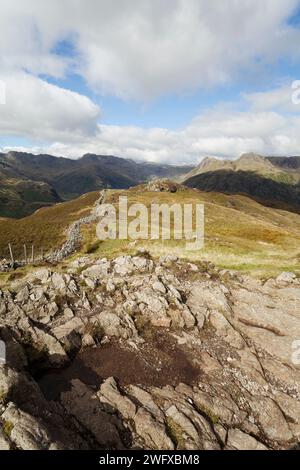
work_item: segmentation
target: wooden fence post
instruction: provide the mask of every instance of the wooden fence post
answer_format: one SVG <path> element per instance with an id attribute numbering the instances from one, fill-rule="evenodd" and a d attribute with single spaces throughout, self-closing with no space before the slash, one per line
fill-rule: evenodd
<path id="1" fill-rule="evenodd" d="M 11 267 L 14 267 L 14 260 L 12 248 L 10 243 L 8 244 L 11 260 Z"/>

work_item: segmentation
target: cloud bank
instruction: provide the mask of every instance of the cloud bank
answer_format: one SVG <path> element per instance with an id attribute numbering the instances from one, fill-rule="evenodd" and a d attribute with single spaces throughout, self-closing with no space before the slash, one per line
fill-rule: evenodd
<path id="1" fill-rule="evenodd" d="M 72 142 L 61 142 L 57 141 L 47 146 L 36 146 L 30 149 L 36 153 L 47 152 L 56 155 L 63 155 L 75 158 L 80 156 L 87 152 L 100 154 L 117 155 L 135 159 L 160 162 L 167 162 L 171 164 L 192 163 L 199 162 L 205 155 L 214 155 L 226 158 L 236 157 L 245 152 L 255 152 L 265 155 L 299 155 L 300 143 L 300 118 L 297 114 L 284 116 L 275 111 L 252 111 L 238 112 L 221 107 L 212 111 L 208 111 L 190 122 L 185 128 L 178 130 L 172 130 L 161 128 L 144 129 L 140 127 L 114 126 L 98 125 L 96 135 L 77 139 Z"/>

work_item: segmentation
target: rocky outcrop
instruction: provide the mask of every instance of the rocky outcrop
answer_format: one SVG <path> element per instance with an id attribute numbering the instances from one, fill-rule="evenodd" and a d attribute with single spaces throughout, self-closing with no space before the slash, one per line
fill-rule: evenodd
<path id="1" fill-rule="evenodd" d="M 81 226 L 86 224 L 90 224 L 96 221 L 98 216 L 97 211 L 100 205 L 104 202 L 105 194 L 105 190 L 102 190 L 99 198 L 94 205 L 89 215 L 81 218 L 73 223 L 72 223 L 67 232 L 67 238 L 63 245 L 59 248 L 46 256 L 45 259 L 50 263 L 62 261 L 64 259 L 68 257 L 76 251 L 80 245 L 82 240 L 81 233 Z"/>
<path id="2" fill-rule="evenodd" d="M 184 186 L 171 180 L 167 178 L 158 178 L 151 180 L 147 183 L 141 184 L 133 187 L 135 191 L 140 191 L 163 192 L 167 192 L 174 193 L 178 191 L 182 191 L 186 189 Z"/>
<path id="3" fill-rule="evenodd" d="M 112 260 L 83 257 L 69 263 L 64 272 L 42 268 L 11 284 L 9 290 L 0 291 L 0 336 L 7 346 L 7 363 L 0 366 L 0 449 L 29 449 L 101 448 L 112 449 L 141 448 L 154 449 L 288 449 L 297 446 L 300 440 L 300 365 L 293 358 L 295 340 L 300 340 L 300 280 L 290 272 L 264 282 L 227 271 L 220 271 L 209 265 L 195 265 L 167 255 L 156 262 L 143 252 L 135 256 L 122 256 Z M 57 377 L 63 378 L 63 387 L 58 386 Z"/>

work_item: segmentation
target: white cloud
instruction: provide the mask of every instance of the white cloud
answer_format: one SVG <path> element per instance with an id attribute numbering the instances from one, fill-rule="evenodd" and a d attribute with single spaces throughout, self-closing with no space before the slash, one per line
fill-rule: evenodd
<path id="1" fill-rule="evenodd" d="M 182 130 L 171 130 L 159 128 L 146 129 L 139 127 L 99 125 L 97 134 L 92 137 L 85 137 L 76 140 L 76 143 L 62 143 L 57 141 L 48 146 L 36 147 L 31 149 L 34 153 L 45 152 L 52 154 L 73 157 L 78 157 L 88 152 L 92 153 L 122 156 L 139 160 L 162 162 L 167 162 L 171 164 L 198 163 L 205 155 L 211 155 L 227 158 L 236 157 L 245 152 L 254 152 L 265 155 L 299 155 L 300 143 L 300 117 L 291 115 L 285 117 L 273 111 L 250 111 L 238 112 L 221 108 L 206 112 L 196 118 Z"/>
<path id="2" fill-rule="evenodd" d="M 226 113 L 222 108 L 213 112 L 207 112 L 195 119 L 183 129 L 178 131 L 172 131 L 165 129 L 149 129 L 104 126 L 100 127 L 101 133 L 93 144 L 94 151 L 99 150 L 104 153 L 112 153 L 125 156 L 155 161 L 166 161 L 179 164 L 185 162 L 193 163 L 199 161 L 205 155 L 215 155 L 226 158 L 236 157 L 242 153 L 251 151 L 263 154 L 280 155 L 299 154 L 300 144 L 300 118 L 296 116 L 289 116 L 285 117 L 273 111 L 251 112 L 252 111 L 238 112 L 226 110 Z"/>
<path id="3" fill-rule="evenodd" d="M 293 80 L 289 83 L 285 84 L 278 88 L 267 91 L 258 92 L 250 93 L 244 95 L 245 100 L 249 103 L 253 111 L 270 110 L 275 110 L 283 112 L 299 113 L 299 106 L 293 102 L 293 94 L 295 94 L 295 89 L 292 88 Z M 299 96 L 299 91 L 296 90 L 296 91 Z"/>
<path id="4" fill-rule="evenodd" d="M 296 5 L 294 0 L 283 0 L 224 1 L 188 0 L 164 2 L 164 9 L 161 1 L 139 1 L 126 2 L 121 16 L 119 9 L 114 8 L 107 11 L 99 29 L 90 28 L 91 16 L 96 13 L 92 9 L 87 11 L 87 15 L 80 24 L 78 45 L 85 59 L 83 74 L 93 87 L 124 97 L 148 99 L 167 93 L 192 90 L 200 86 L 207 87 L 234 80 L 237 76 L 242 77 L 244 72 L 248 78 L 251 69 L 256 67 L 258 57 L 261 64 L 269 63 L 281 56 L 298 53 L 300 33 L 286 25 L 285 21 Z M 100 2 L 98 7 L 99 17 L 104 9 Z"/>
<path id="5" fill-rule="evenodd" d="M 198 116 L 181 130 L 99 125 L 100 110 L 89 98 L 50 84 L 36 76 L 42 74 L 60 78 L 72 70 L 78 72 L 94 90 L 143 101 L 174 92 L 178 93 L 208 87 L 254 75 L 266 65 L 283 57 L 299 57 L 300 31 L 288 24 L 287 20 L 298 4 L 298 0 L 225 0 L 221 2 L 217 0 L 128 0 L 53 0 L 44 3 L 39 0 L 2 0 L 0 15 L 0 79 L 5 80 L 7 87 L 7 105 L 0 107 L 0 134 L 24 137 L 37 143 L 33 150 L 75 157 L 87 152 L 118 155 L 133 158 L 174 163 L 195 162 L 207 153 L 230 158 L 248 150 L 266 154 L 300 154 L 300 121 L 290 104 L 290 89 L 286 86 L 269 92 L 247 94 L 243 97 L 249 110 L 241 112 L 234 107 L 219 106 Z M 71 57 L 61 56 L 54 51 L 61 40 L 72 38 L 75 54 Z"/>
<path id="6" fill-rule="evenodd" d="M 50 141 L 57 140 L 70 143 L 78 141 L 79 139 L 91 137 L 98 131 L 97 122 L 100 115 L 100 110 L 93 102 L 86 97 L 74 92 L 58 87 L 26 73 L 16 73 L 12 75 L 1 75 L 6 87 L 6 104 L 0 107 L 0 134 L 5 135 L 10 135 L 26 137 L 40 141 Z"/>
<path id="7" fill-rule="evenodd" d="M 66 71 L 70 64 L 70 60 L 52 53 L 51 51 L 59 37 L 66 33 L 60 28 L 55 28 L 52 37 L 48 34 L 51 29 L 51 23 L 47 21 L 47 27 L 43 28 L 42 21 L 38 17 L 38 10 L 36 2 L 29 0 L 25 0 L 21 2 L 14 0 L 2 0 L 0 7 L 0 73 L 4 70 L 27 70 L 37 74 L 41 73 L 48 74 L 55 77 L 62 77 Z M 44 8 L 44 19 L 47 19 L 47 7 L 46 2 L 39 2 Z"/>
<path id="8" fill-rule="evenodd" d="M 75 67 L 94 89 L 119 96 L 147 100 L 166 93 L 192 90 L 200 86 L 208 87 L 253 74 L 253 69 L 284 56 L 299 56 L 300 31 L 287 24 L 287 20 L 298 4 L 297 0 L 244 0 L 240 2 L 233 0 L 163 0 L 115 0 L 111 2 L 104 0 L 52 0 L 48 3 L 37 0 L 2 0 L 0 16 L 0 55 L 5 65 L 23 67 L 35 73 L 46 73 L 57 76 L 64 74 L 68 68 Z M 77 54 L 72 60 L 56 55 L 52 50 L 58 42 L 71 36 L 74 40 Z"/>

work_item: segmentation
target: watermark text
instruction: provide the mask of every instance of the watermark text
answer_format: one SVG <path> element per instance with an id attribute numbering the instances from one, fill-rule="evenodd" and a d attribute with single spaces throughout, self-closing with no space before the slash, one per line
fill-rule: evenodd
<path id="1" fill-rule="evenodd" d="M 5 343 L 1 340 L 0 341 L 0 366 L 6 363 L 6 347 Z"/>
<path id="2" fill-rule="evenodd" d="M 186 250 L 198 250 L 203 248 L 204 244 L 204 204 L 186 204 L 174 203 L 173 205 L 152 203 L 149 207 L 141 203 L 135 203 L 128 205 L 128 200 L 126 196 L 120 196 L 118 207 L 112 204 L 103 204 L 99 206 L 97 214 L 100 220 L 97 225 L 97 235 L 100 240 L 112 239 L 131 240 L 145 239 L 156 240 L 169 240 L 172 238 L 175 240 L 186 240 Z"/>
<path id="3" fill-rule="evenodd" d="M 291 357 L 291 362 L 295 365 L 300 365 L 300 339 L 296 339 L 298 340 L 294 340 L 292 344 L 292 349 L 293 351 Z"/>
<path id="4" fill-rule="evenodd" d="M 299 105 L 300 103 L 300 80 L 294 80 L 291 86 L 292 90 L 294 90 L 292 93 L 292 103 L 296 105 Z"/>

